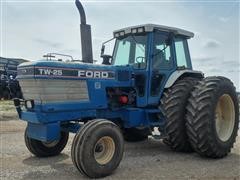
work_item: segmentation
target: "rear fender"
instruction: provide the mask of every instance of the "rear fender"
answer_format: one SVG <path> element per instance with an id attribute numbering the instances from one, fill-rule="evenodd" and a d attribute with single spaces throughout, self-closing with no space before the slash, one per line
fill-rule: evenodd
<path id="1" fill-rule="evenodd" d="M 183 77 L 188 77 L 203 78 L 204 76 L 204 75 L 201 71 L 185 70 L 178 70 L 174 72 L 173 72 L 168 79 L 164 87 L 166 89 L 170 87 L 179 79 Z"/>

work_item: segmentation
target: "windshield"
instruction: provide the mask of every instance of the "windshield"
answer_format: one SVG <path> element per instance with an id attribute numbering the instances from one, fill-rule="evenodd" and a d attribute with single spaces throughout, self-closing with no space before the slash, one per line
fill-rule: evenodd
<path id="1" fill-rule="evenodd" d="M 146 34 L 144 35 L 134 35 L 126 37 L 122 39 L 117 39 L 113 55 L 113 59 L 112 64 L 115 65 L 126 65 L 131 64 L 136 68 L 145 68 L 146 66 L 146 54 L 147 42 L 147 38 Z"/>

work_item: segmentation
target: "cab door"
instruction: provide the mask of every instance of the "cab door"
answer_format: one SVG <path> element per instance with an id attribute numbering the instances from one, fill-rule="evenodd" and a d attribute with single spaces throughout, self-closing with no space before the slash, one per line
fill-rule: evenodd
<path id="1" fill-rule="evenodd" d="M 173 39 L 169 33 L 156 31 L 154 34 L 153 40 L 152 47 L 150 62 L 149 80 L 148 99 L 148 105 L 157 105 L 159 104 L 159 100 L 162 93 L 163 92 L 165 83 L 168 78 L 176 69 L 175 59 L 174 52 L 174 44 Z"/>

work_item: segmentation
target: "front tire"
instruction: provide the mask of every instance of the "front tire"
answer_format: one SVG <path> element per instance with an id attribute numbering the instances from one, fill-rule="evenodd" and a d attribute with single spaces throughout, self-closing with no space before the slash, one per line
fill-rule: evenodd
<path id="1" fill-rule="evenodd" d="M 121 161 L 123 155 L 124 147 L 124 141 L 120 129 L 117 125 L 110 121 L 101 119 L 97 120 L 90 121 L 84 125 L 76 135 L 73 141 L 71 150 L 72 160 L 74 164 L 78 169 L 81 173 L 91 178 L 99 178 L 107 176 L 111 174 L 119 165 Z"/>
<path id="2" fill-rule="evenodd" d="M 236 139 L 238 129 L 239 121 L 239 110 L 238 99 L 236 93 L 235 88 L 233 84 L 229 79 L 222 77 L 207 77 L 199 83 L 191 94 L 187 108 L 187 133 L 190 140 L 192 146 L 198 154 L 202 156 L 214 158 L 221 158 L 227 155 L 231 150 Z"/>
<path id="3" fill-rule="evenodd" d="M 29 151 L 33 154 L 38 157 L 44 157 L 55 156 L 61 153 L 62 149 L 63 150 L 66 145 L 68 141 L 69 134 L 70 133 L 61 131 L 61 136 L 59 140 L 55 141 L 48 142 L 44 142 L 28 137 L 27 132 L 27 130 L 25 130 L 25 136 L 24 134 L 25 140 L 25 144 Z"/>

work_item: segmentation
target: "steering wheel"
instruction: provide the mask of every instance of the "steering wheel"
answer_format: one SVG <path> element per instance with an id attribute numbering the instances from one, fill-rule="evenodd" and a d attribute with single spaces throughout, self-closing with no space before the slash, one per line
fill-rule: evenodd
<path id="1" fill-rule="evenodd" d="M 141 56 L 137 56 L 139 57 L 136 57 L 136 62 L 140 64 L 144 62 L 145 58 L 146 57 Z M 140 60 L 139 61 L 139 59 L 140 59 Z"/>

